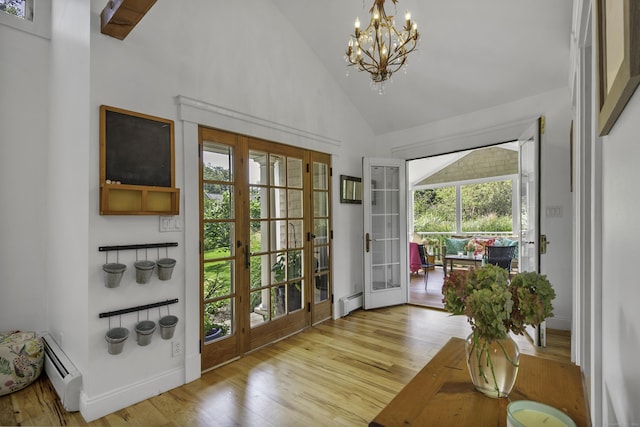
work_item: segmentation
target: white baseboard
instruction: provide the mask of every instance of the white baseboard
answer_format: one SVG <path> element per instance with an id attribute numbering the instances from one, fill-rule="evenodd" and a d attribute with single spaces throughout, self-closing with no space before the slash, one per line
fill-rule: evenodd
<path id="1" fill-rule="evenodd" d="M 185 372 L 184 368 L 178 368 L 173 370 L 165 372 L 161 375 L 136 383 L 90 398 L 82 391 L 80 399 L 80 411 L 85 421 L 90 422 L 119 410 L 167 391 L 185 384 Z"/>
<path id="2" fill-rule="evenodd" d="M 186 366 L 185 373 L 185 383 L 188 383 L 198 379 L 201 377 L 201 357 L 200 353 L 194 353 L 186 356 L 185 365 Z"/>
<path id="3" fill-rule="evenodd" d="M 559 317 L 554 317 L 546 319 L 547 327 L 549 329 L 553 329 L 567 331 L 571 331 L 571 319 L 567 318 Z"/>

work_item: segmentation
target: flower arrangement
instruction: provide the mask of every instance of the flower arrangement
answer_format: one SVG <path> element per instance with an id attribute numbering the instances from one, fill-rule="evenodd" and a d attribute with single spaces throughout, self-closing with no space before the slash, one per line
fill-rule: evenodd
<path id="1" fill-rule="evenodd" d="M 555 298 L 555 293 L 547 277 L 536 272 L 522 272 L 515 275 L 511 281 L 505 269 L 489 264 L 477 269 L 453 271 L 445 280 L 442 289 L 444 308 L 453 314 L 463 314 L 467 316 L 473 332 L 488 340 L 505 338 L 509 332 L 522 335 L 527 325 L 536 325 L 554 314 L 551 301 Z"/>
<path id="2" fill-rule="evenodd" d="M 489 264 L 477 269 L 454 271 L 446 277 L 442 289 L 444 309 L 456 315 L 465 314 L 473 330 L 466 342 L 468 368 L 476 389 L 491 397 L 506 397 L 515 383 L 519 359 L 519 350 L 516 343 L 509 337 L 509 332 L 522 335 L 527 325 L 537 325 L 553 314 L 553 307 L 551 302 L 555 297 L 555 292 L 546 277 L 535 272 L 524 272 L 516 274 L 510 282 L 507 270 L 494 265 Z"/>
<path id="3" fill-rule="evenodd" d="M 465 251 L 468 253 L 475 253 L 475 252 L 477 248 L 474 239 L 470 239 L 466 244 L 465 247 Z"/>

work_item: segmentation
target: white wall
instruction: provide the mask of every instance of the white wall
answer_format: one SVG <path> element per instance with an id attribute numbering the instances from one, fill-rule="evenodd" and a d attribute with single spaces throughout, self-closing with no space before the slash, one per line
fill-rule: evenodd
<path id="1" fill-rule="evenodd" d="M 569 180 L 569 134 L 571 115 L 569 91 L 566 87 L 496 107 L 402 131 L 376 137 L 378 146 L 392 156 L 410 159 L 488 145 L 517 139 L 539 116 L 545 116 L 546 129 L 541 141 L 541 234 L 546 234 L 550 244 L 547 249 L 547 254 L 541 256 L 541 272 L 547 275 L 556 292 L 553 318 L 548 319 L 548 327 L 563 330 L 571 330 L 572 306 L 572 245 L 571 239 L 572 203 Z M 545 217 L 546 210 L 548 206 L 561 207 L 563 217 Z"/>
<path id="2" fill-rule="evenodd" d="M 49 149 L 47 161 L 48 167 L 47 184 L 48 210 L 44 224 L 47 229 L 47 240 L 46 287 L 49 331 L 82 373 L 87 370 L 87 316 L 94 315 L 88 303 L 87 265 L 88 261 L 88 188 L 90 124 L 89 97 L 89 23 L 84 19 L 88 14 L 90 5 L 80 0 L 55 0 L 52 9 L 51 61 L 49 73 L 50 81 L 51 107 L 49 111 L 49 133 L 46 140 Z"/>
<path id="3" fill-rule="evenodd" d="M 637 138 L 640 133 L 640 92 L 636 91 L 610 133 L 602 138 L 603 172 L 602 208 L 603 212 L 602 266 L 603 270 L 602 303 L 602 332 L 603 418 L 602 425 L 638 425 L 640 421 L 640 371 L 637 367 L 637 356 L 640 352 L 640 317 L 637 312 L 640 299 L 640 287 L 638 283 L 638 271 L 633 242 L 640 241 L 640 223 L 638 217 L 640 202 L 637 185 L 640 180 L 640 169 L 637 164 L 640 157 L 640 145 Z"/>
<path id="4" fill-rule="evenodd" d="M 49 212 L 47 195 L 49 100 L 49 40 L 0 24 L 0 243 L 1 247 L 0 268 L 2 272 L 0 306 L 0 330 L 15 329 L 40 331 L 46 329 L 46 253 L 46 225 Z"/>
<path id="5" fill-rule="evenodd" d="M 594 11 L 595 2 L 591 0 L 574 0 L 573 49 L 575 55 L 572 77 L 576 82 L 575 92 L 577 96 L 576 115 L 577 130 L 576 149 L 581 155 L 581 167 L 576 198 L 582 212 L 575 213 L 582 225 L 576 229 L 577 233 L 584 231 L 587 247 L 576 248 L 591 257 L 577 259 L 578 269 L 585 277 L 576 283 L 575 288 L 579 295 L 578 332 L 572 339 L 578 340 L 578 359 L 582 361 L 590 399 L 591 414 L 594 425 L 613 426 L 631 426 L 640 424 L 640 372 L 635 365 L 640 346 L 640 318 L 637 313 L 637 303 L 640 299 L 636 262 L 631 249 L 640 236 L 640 227 L 636 213 L 640 207 L 640 199 L 635 185 L 640 179 L 640 171 L 636 163 L 640 156 L 637 136 L 640 132 L 640 93 L 637 89 L 608 135 L 598 138 L 597 75 L 597 38 Z"/>
<path id="6" fill-rule="evenodd" d="M 289 25 L 269 3 L 256 0 L 241 3 L 198 1 L 186 8 L 179 2 L 158 2 L 123 42 L 100 33 L 98 16 L 104 5 L 103 0 L 93 0 L 91 4 L 91 82 L 88 122 L 92 125 L 88 139 L 88 217 L 89 225 L 88 260 L 88 367 L 85 373 L 83 416 L 92 419 L 181 384 L 199 375 L 198 330 L 198 291 L 197 212 L 197 144 L 196 123 L 208 125 L 333 154 L 333 185 L 337 190 L 339 174 L 359 175 L 363 141 L 371 139 L 372 134 L 322 65 L 303 46 Z M 99 108 L 103 104 L 175 120 L 176 184 L 181 190 L 181 217 L 185 229 L 180 232 L 160 233 L 158 216 L 102 216 L 98 215 L 99 195 Z M 97 313 L 179 297 L 180 302 L 169 308 L 180 320 L 174 339 L 186 343 L 184 356 L 171 358 L 171 343 L 155 336 L 149 346 L 138 347 L 131 336 L 119 356 L 108 355 L 104 337 L 109 321 L 99 318 Z M 136 284 L 132 266 L 136 251 L 120 252 L 119 259 L 130 267 L 119 288 L 110 289 L 103 287 L 101 268 L 106 255 L 97 251 L 97 246 L 161 242 L 176 241 L 180 246 L 168 250 L 177 263 L 171 282 L 159 282 L 156 277 L 147 285 Z M 334 192 L 335 299 L 352 292 L 353 284 L 361 280 L 361 241 L 343 238 L 362 218 L 350 205 L 340 205 Z M 136 313 L 122 316 L 122 324 L 132 331 L 137 319 Z M 177 95 L 190 100 L 195 109 L 178 103 Z M 150 317 L 157 320 L 160 314 L 151 312 Z"/>

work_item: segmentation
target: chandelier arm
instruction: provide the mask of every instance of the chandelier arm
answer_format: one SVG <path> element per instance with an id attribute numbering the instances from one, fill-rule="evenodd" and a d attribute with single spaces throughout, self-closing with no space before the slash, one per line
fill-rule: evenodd
<path id="1" fill-rule="evenodd" d="M 394 51 L 395 55 L 393 56 L 393 60 L 397 59 L 398 57 L 403 56 L 406 58 L 407 55 L 415 50 L 416 46 L 415 42 L 414 45 L 409 48 L 405 48 L 405 46 L 407 46 L 408 41 L 406 41 L 397 48 Z M 391 55 L 388 62 L 392 62 L 391 59 Z M 404 49 L 404 52 L 401 51 Z"/>
<path id="2" fill-rule="evenodd" d="M 370 73 L 376 73 L 379 71 L 379 67 L 378 66 L 374 64 L 360 63 L 355 63 L 358 65 L 362 68 L 363 71 L 366 71 Z"/>
<path id="3" fill-rule="evenodd" d="M 361 54 L 363 54 L 367 57 L 371 59 L 372 65 L 378 66 L 379 63 L 378 62 L 374 56 L 367 50 L 363 49 L 361 49 Z M 356 61 L 356 63 L 360 63 L 358 62 Z M 362 59 L 361 60 L 362 62 Z"/>
<path id="4" fill-rule="evenodd" d="M 355 48 L 360 50 L 361 55 L 363 54 L 371 59 L 372 64 L 368 64 L 361 59 L 360 61 L 352 60 L 351 56 L 349 55 L 349 51 L 346 52 L 348 61 L 349 61 L 350 65 L 359 65 L 365 70 L 369 72 L 371 67 L 376 67 L 373 69 L 378 70 L 379 66 L 377 61 L 373 55 L 371 55 L 369 51 L 365 49 L 362 49 L 357 37 L 356 39 L 355 35 L 354 35 L 350 36 L 356 41 Z M 367 30 L 361 34 L 367 34 L 369 27 L 367 27 Z"/>
<path id="5" fill-rule="evenodd" d="M 368 49 L 360 49 L 361 53 L 365 55 L 371 59 L 372 63 L 376 65 L 376 67 L 379 67 L 379 63 L 374 56 L 370 53 Z M 372 48 L 375 53 L 376 51 L 376 47 L 380 46 L 379 45 L 379 42 L 377 34 L 377 32 L 375 32 L 376 35 L 373 43 L 372 44 Z M 360 46 L 359 42 L 357 46 Z M 378 50 L 379 52 L 379 47 Z"/>

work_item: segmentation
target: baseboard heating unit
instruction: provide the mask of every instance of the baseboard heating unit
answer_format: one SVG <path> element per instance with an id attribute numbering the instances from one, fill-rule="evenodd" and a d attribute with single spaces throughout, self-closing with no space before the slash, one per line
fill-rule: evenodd
<path id="1" fill-rule="evenodd" d="M 79 410 L 80 400 L 80 393 L 82 385 L 82 378 L 81 374 L 67 356 L 53 339 L 49 333 L 43 333 L 41 337 L 45 350 L 44 368 L 47 375 L 55 389 L 65 409 L 70 412 L 74 412 Z"/>
<path id="2" fill-rule="evenodd" d="M 342 316 L 346 316 L 351 312 L 363 306 L 363 296 L 361 291 L 357 293 L 350 296 L 340 298 L 341 312 Z"/>

